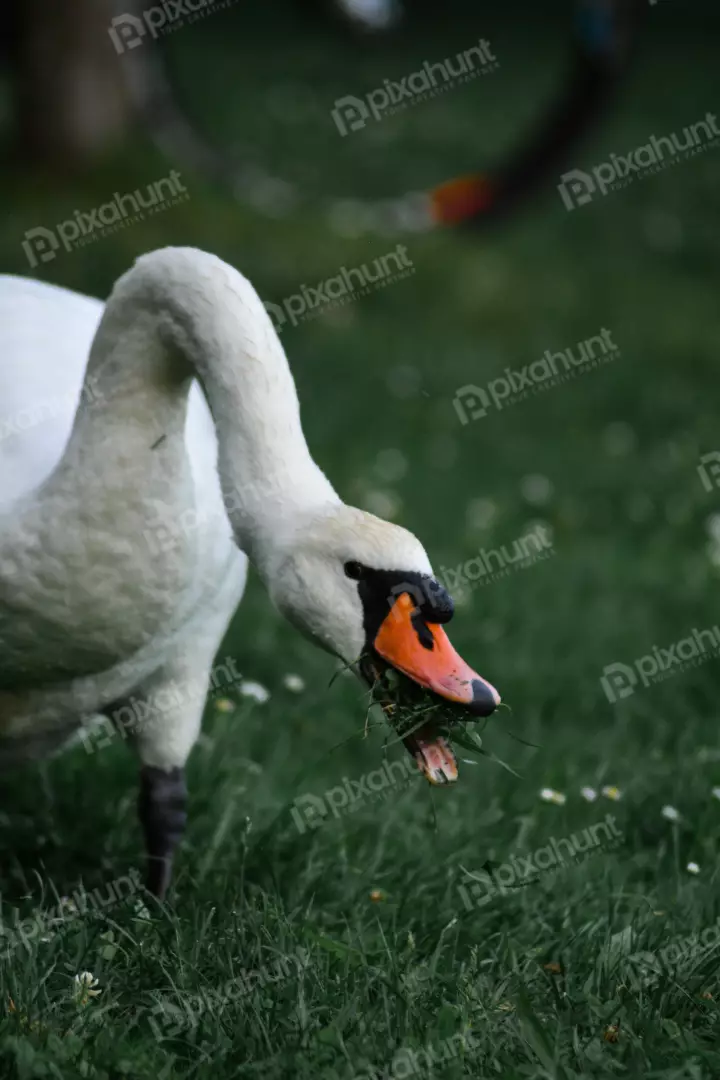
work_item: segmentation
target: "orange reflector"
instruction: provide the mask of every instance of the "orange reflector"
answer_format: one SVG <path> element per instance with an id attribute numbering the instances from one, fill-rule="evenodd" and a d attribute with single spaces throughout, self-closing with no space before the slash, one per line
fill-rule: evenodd
<path id="1" fill-rule="evenodd" d="M 488 208 L 493 200 L 493 190 L 488 180 L 481 175 L 457 178 L 439 186 L 430 193 L 433 219 L 440 224 L 455 224 Z"/>

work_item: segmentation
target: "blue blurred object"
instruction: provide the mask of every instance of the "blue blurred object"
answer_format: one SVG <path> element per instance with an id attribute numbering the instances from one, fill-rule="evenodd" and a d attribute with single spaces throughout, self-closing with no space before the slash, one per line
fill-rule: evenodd
<path id="1" fill-rule="evenodd" d="M 578 8 L 576 19 L 576 30 L 580 40 L 585 47 L 591 51 L 603 54 L 614 50 L 616 37 L 615 32 L 616 16 L 612 0 L 585 0 Z"/>

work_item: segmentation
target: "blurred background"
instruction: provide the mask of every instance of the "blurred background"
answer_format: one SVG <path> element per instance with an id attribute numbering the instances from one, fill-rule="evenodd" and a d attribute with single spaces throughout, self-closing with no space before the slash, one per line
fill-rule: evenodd
<path id="1" fill-rule="evenodd" d="M 385 211 L 390 200 L 495 164 L 530 135 L 566 78 L 574 4 L 449 4 L 441 18 L 431 3 L 279 3 L 146 7 L 144 37 L 101 0 L 77 0 L 71 8 L 43 0 L 11 4 L 1 104 L 4 162 L 0 257 L 3 272 L 32 275 L 103 298 L 140 253 L 168 244 L 197 244 L 241 268 L 281 320 L 311 448 L 345 499 L 409 526 L 422 538 L 438 571 L 522 536 L 539 521 L 552 529 L 554 558 L 491 585 L 457 590 L 467 605 L 457 623 L 480 667 L 534 715 L 553 716 L 556 702 L 573 687 L 573 723 L 602 710 L 595 670 L 661 637 L 658 618 L 681 630 L 696 602 L 712 611 L 708 525 L 714 502 L 696 473 L 700 456 L 720 443 L 713 398 L 717 342 L 718 146 L 634 175 L 634 181 L 569 211 L 557 188 L 562 171 L 589 168 L 700 121 L 715 107 L 717 12 L 711 3 L 662 1 L 641 8 L 633 61 L 604 117 L 589 129 L 558 175 L 497 224 L 481 229 L 425 229 L 410 217 L 404 230 Z M 547 380 L 470 423 L 454 399 L 467 384 L 481 387 L 601 333 L 608 329 L 621 357 L 563 382 Z M 481 42 L 495 59 L 433 97 L 405 98 L 402 108 L 342 133 L 332 113 L 338 100 L 361 97 Z M 407 269 L 345 303 L 310 303 L 306 289 L 396 251 L 403 244 Z M 270 645 L 284 630 L 265 602 L 251 594 L 255 667 L 268 679 L 276 664 Z M 172 100 L 137 113 L 161 64 Z M 216 171 L 185 132 L 191 126 L 222 152 L 227 172 Z M 311 663 L 324 663 L 290 634 L 286 648 Z M 39 227 L 64 237 L 57 250 L 31 238 Z M 140 213 L 127 198 L 118 212 L 105 204 L 140 192 Z"/>
<path id="2" fill-rule="evenodd" d="M 623 697 L 606 672 L 720 622 L 719 370 L 720 141 L 700 137 L 696 150 L 570 208 L 558 189 L 564 171 L 585 171 L 720 113 L 717 52 L 720 12 L 713 0 L 661 0 L 641 6 L 633 60 L 609 107 L 551 179 L 500 221 L 480 227 L 427 228 L 415 194 L 397 217 L 394 200 L 493 165 L 530 134 L 566 77 L 573 3 L 486 3 L 219 3 L 182 14 L 156 5 L 157 37 L 110 29 L 118 11 L 99 0 L 9 0 L 0 99 L 2 151 L 0 269 L 103 297 L 139 254 L 168 244 L 201 246 L 247 274 L 278 323 L 298 387 L 310 450 L 345 499 L 416 532 L 457 598 L 452 642 L 500 690 L 513 711 L 493 719 L 487 738 L 523 779 L 486 763 L 467 768 L 451 792 L 412 792 L 393 806 L 406 838 L 379 850 L 377 830 L 390 811 L 367 806 L 329 840 L 290 832 L 262 857 L 283 872 L 273 885 L 290 906 L 311 883 L 328 925 L 373 883 L 391 892 L 424 862 L 424 902 L 394 915 L 397 934 L 429 932 L 453 865 L 483 863 L 535 829 L 570 832 L 586 812 L 579 787 L 618 786 L 627 852 L 618 879 L 627 891 L 670 890 L 676 902 L 711 910 L 720 807 L 710 790 L 720 782 L 716 658 L 705 657 Z M 196 805 L 189 850 L 217 840 L 208 898 L 232 887 L 219 867 L 234 865 L 242 816 L 266 822 L 299 790 L 320 791 L 339 775 L 375 768 L 382 735 L 330 750 L 363 727 L 362 691 L 341 678 L 327 689 L 335 666 L 282 623 L 253 578 L 226 645 L 245 675 L 269 688 L 270 699 L 212 719 L 190 770 Z M 55 823 L 39 853 L 33 794 L 19 783 L 13 804 L 27 812 L 6 824 L 5 845 L 53 862 L 57 876 L 90 871 L 93 845 L 78 839 L 71 806 L 86 783 L 129 807 L 134 773 L 121 745 L 93 759 L 91 778 L 83 751 L 53 765 Z M 348 96 L 363 100 L 380 87 L 472 48 L 483 40 L 495 59 L 483 71 L 343 132 L 332 111 Z M 307 290 L 400 250 L 404 269 L 340 303 L 311 304 Z M 555 380 L 536 372 L 530 391 L 513 373 L 602 334 L 611 335 L 613 354 Z M 99 799 L 93 837 L 108 835 L 106 859 L 133 853 L 132 811 L 118 824 L 112 800 Z M 502 572 L 471 581 L 462 566 L 506 546 Z M 541 526 L 544 557 L 512 563 L 506 552 Z M 219 797 L 243 791 L 225 834 L 214 833 Z M 706 874 L 693 893 L 671 873 L 691 860 Z M 151 205 L 135 214 L 99 208 L 137 192 Z M 540 804 L 537 793 L 546 785 L 568 796 L 565 809 Z M 668 803 L 681 807 L 685 824 L 669 832 L 659 810 Z M 299 696 L 283 688 L 283 675 L 300 672 L 306 688 Z M 137 106 L 156 86 L 161 65 L 164 90 L 141 115 Z M 324 857 L 304 873 L 310 844 L 328 844 Z M 223 167 L 188 133 L 193 129 L 220 151 Z M 299 763 L 316 771 L 298 788 Z M 474 943 L 477 931 L 465 924 L 456 932 Z"/>

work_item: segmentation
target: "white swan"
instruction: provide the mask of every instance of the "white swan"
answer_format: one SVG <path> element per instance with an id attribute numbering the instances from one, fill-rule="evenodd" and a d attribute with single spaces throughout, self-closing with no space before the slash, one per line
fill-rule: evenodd
<path id="1" fill-rule="evenodd" d="M 391 663 L 426 687 L 486 715 L 499 703 L 498 693 L 460 660 L 439 625 L 452 615 L 452 602 L 433 577 L 426 551 L 410 532 L 343 504 L 309 453 L 301 426 L 296 391 L 281 343 L 255 290 L 241 274 L 216 257 L 194 249 L 168 248 L 144 256 L 117 283 L 106 304 L 32 280 L 0 276 L 0 763 L 42 756 L 63 744 L 90 715 L 114 716 L 127 700 L 158 699 L 164 688 L 173 687 L 175 703 L 132 731 L 141 764 L 141 813 L 149 855 L 149 886 L 162 896 L 168 884 L 172 853 L 185 825 L 184 765 L 199 731 L 212 661 L 244 589 L 248 558 L 253 562 L 278 608 L 305 634 L 350 665 L 368 678 L 381 663 Z M 406 741 L 430 780 L 454 780 L 456 766 L 448 746 L 423 730 Z"/>

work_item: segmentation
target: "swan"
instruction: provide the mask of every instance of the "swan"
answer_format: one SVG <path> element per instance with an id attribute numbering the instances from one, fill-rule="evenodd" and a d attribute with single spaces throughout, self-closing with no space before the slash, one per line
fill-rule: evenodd
<path id="1" fill-rule="evenodd" d="M 302 633 L 349 666 L 367 683 L 384 667 L 394 667 L 428 689 L 486 716 L 500 703 L 498 692 L 459 658 L 442 627 L 452 615 L 452 600 L 435 579 L 427 554 L 413 533 L 343 503 L 311 455 L 302 430 L 296 389 L 282 344 L 261 299 L 245 276 L 214 255 L 190 248 L 165 248 L 142 256 L 116 283 L 106 303 L 35 280 L 0 275 L 0 686 L 0 765 L 42 758 L 76 738 L 90 717 L 116 717 L 127 702 L 156 701 L 172 687 L 171 703 L 130 732 L 140 767 L 139 815 L 145 835 L 148 889 L 163 898 L 170 882 L 172 859 L 186 824 L 185 764 L 199 733 L 213 660 L 243 593 L 250 560 L 279 611 Z M 439 783 L 456 779 L 456 762 L 447 743 L 423 729 L 404 740 L 428 779 Z"/>

